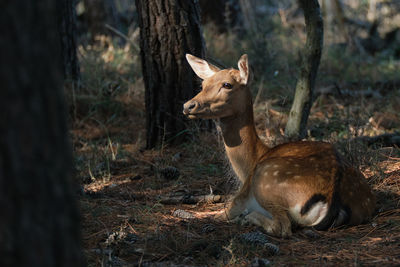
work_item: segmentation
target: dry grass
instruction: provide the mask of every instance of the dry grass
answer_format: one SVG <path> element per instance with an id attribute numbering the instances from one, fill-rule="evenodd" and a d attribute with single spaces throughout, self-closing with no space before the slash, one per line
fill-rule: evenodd
<path id="1" fill-rule="evenodd" d="M 400 96 L 397 87 L 385 89 L 381 98 L 349 97 L 342 98 L 334 95 L 320 95 L 315 101 L 310 118 L 310 139 L 334 142 L 355 165 L 359 165 L 379 199 L 374 219 L 364 225 L 321 232 L 298 230 L 289 240 L 269 237 L 269 241 L 280 248 L 276 255 L 264 247 L 246 243 L 239 238 L 239 234 L 260 231 L 256 226 L 216 222 L 206 215 L 222 209 L 226 203 L 207 203 L 166 205 L 161 203 L 162 198 L 170 196 L 187 196 L 212 194 L 228 196 L 234 192 L 236 184 L 224 154 L 221 138 L 215 133 L 198 133 L 193 129 L 193 141 L 174 147 L 165 146 L 160 150 L 144 150 L 144 130 L 143 82 L 140 77 L 138 55 L 126 48 L 117 49 L 110 38 L 101 38 L 96 46 L 81 48 L 83 78 L 81 90 L 69 95 L 72 134 L 78 182 L 82 185 L 81 204 L 83 242 L 89 266 L 166 266 L 176 264 L 203 266 L 249 266 L 254 258 L 266 258 L 275 265 L 302 265 L 313 266 L 328 265 L 343 266 L 358 265 L 385 266 L 400 265 L 400 149 L 396 147 L 369 147 L 351 140 L 358 136 L 371 136 L 400 130 L 399 106 Z M 262 139 L 272 145 L 283 142 L 280 133 L 285 125 L 291 97 L 286 94 L 293 88 L 293 81 L 287 81 L 294 64 L 280 60 L 277 65 L 269 66 L 265 78 L 256 80 L 253 87 L 255 95 L 259 92 L 259 100 L 254 108 L 257 129 Z M 321 64 L 321 76 L 329 78 L 320 80 L 317 87 L 328 86 L 336 75 L 343 79 L 339 64 L 329 60 L 329 52 Z M 241 54 L 222 38 L 215 38 L 216 42 L 223 42 L 219 45 L 232 55 Z M 283 59 L 285 54 L 274 52 L 271 47 L 269 60 Z M 171 175 L 164 175 L 164 169 L 175 170 Z M 351 72 L 353 67 L 347 65 L 346 70 Z M 373 90 L 384 90 L 378 86 L 374 86 Z M 373 79 L 368 86 L 376 85 Z M 284 37 L 275 37 L 277 42 Z M 372 76 L 379 77 L 375 71 Z"/>
<path id="2" fill-rule="evenodd" d="M 289 239 L 269 238 L 272 243 L 280 247 L 279 255 L 273 255 L 264 248 L 243 243 L 237 238 L 241 233 L 259 231 L 258 227 L 233 223 L 223 224 L 206 217 L 204 213 L 220 210 L 224 207 L 225 203 L 209 203 L 166 205 L 159 203 L 162 197 L 181 195 L 209 195 L 211 189 L 214 194 L 228 194 L 233 192 L 234 186 L 226 161 L 220 138 L 214 133 L 204 133 L 191 142 L 175 147 L 166 147 L 162 150 L 142 150 L 144 144 L 138 133 L 143 132 L 144 121 L 139 112 L 132 112 L 125 117 L 119 118 L 110 125 L 83 124 L 86 126 L 72 130 L 77 158 L 80 181 L 87 181 L 83 186 L 85 192 L 81 198 L 81 209 L 83 217 L 83 238 L 89 265 L 100 266 L 107 263 L 117 266 L 121 263 L 137 265 L 160 262 L 165 265 L 176 263 L 191 265 L 226 266 L 248 266 L 255 257 L 268 259 L 276 265 L 379 265 L 400 265 L 400 218 L 399 213 L 400 187 L 400 150 L 396 148 L 369 148 L 359 144 L 350 145 L 342 139 L 342 148 L 352 153 L 354 160 L 360 163 L 363 171 L 378 197 L 378 205 L 376 215 L 372 221 L 364 225 L 311 234 L 298 231 Z M 169 180 L 160 174 L 160 170 L 170 165 L 179 170 L 179 176 Z M 186 219 L 176 216 L 175 210 L 189 211 L 194 217 Z M 258 120 L 267 122 L 264 107 L 256 108 Z M 330 131 L 324 130 L 329 139 L 338 139 L 336 129 Z M 325 119 L 320 116 L 316 110 L 311 121 L 319 121 Z M 259 123 L 259 133 L 266 139 L 263 123 Z M 343 123 L 338 116 L 336 123 Z M 327 103 L 325 108 L 329 110 Z"/>
<path id="3" fill-rule="evenodd" d="M 215 135 L 205 134 L 198 144 L 194 143 L 176 148 L 166 148 L 161 156 L 159 151 L 125 151 L 125 158 L 111 162 L 110 179 L 104 182 L 99 176 L 96 181 L 83 186 L 85 193 L 81 198 L 83 221 L 84 242 L 89 263 L 95 267 L 110 260 L 108 252 L 127 263 L 163 262 L 184 263 L 190 265 L 224 265 L 247 266 L 254 257 L 267 258 L 275 264 L 289 265 L 293 264 L 318 265 L 324 264 L 341 265 L 359 264 L 364 265 L 375 265 L 379 264 L 394 265 L 399 264 L 400 249 L 398 245 L 400 240 L 399 191 L 400 159 L 389 155 L 398 154 L 394 150 L 380 149 L 374 152 L 385 155 L 375 165 L 362 168 L 378 196 L 378 206 L 375 218 L 367 224 L 349 228 L 337 229 L 326 232 L 319 232 L 314 235 L 307 235 L 300 231 L 289 239 L 279 239 L 270 237 L 270 241 L 280 247 L 280 254 L 272 256 L 262 247 L 253 246 L 239 242 L 236 237 L 244 232 L 259 231 L 255 226 L 243 226 L 235 223 L 223 224 L 202 216 L 202 212 L 210 212 L 220 210 L 224 207 L 224 203 L 209 203 L 166 205 L 160 203 L 161 197 L 179 194 L 210 194 L 210 187 L 215 194 L 224 194 L 230 191 L 231 185 L 226 177 L 223 151 L 217 144 Z M 180 176 L 172 181 L 159 176 L 156 169 L 171 165 L 180 170 Z M 176 210 L 192 212 L 193 218 L 184 219 L 173 215 Z M 121 233 L 122 238 L 106 243 L 114 233 Z M 173 159 L 178 153 L 182 156 L 177 162 Z M 112 263 L 116 265 L 116 258 L 111 258 Z M 130 242 L 126 235 L 133 237 Z M 99 247 L 105 251 L 99 252 Z"/>

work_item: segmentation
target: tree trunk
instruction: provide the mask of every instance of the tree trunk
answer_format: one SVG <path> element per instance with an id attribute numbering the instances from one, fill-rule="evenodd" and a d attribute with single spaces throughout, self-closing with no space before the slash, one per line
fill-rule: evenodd
<path id="1" fill-rule="evenodd" d="M 61 44 L 61 52 L 62 66 L 64 74 L 64 78 L 67 80 L 71 80 L 75 84 L 79 83 L 80 77 L 80 73 L 79 62 L 78 62 L 76 45 L 77 43 L 77 30 L 76 21 L 75 0 L 64 0 L 62 1 L 56 1 L 57 9 L 58 31 Z"/>
<path id="2" fill-rule="evenodd" d="M 71 183 L 71 172 L 72 168 L 71 149 L 68 139 L 62 91 L 60 85 L 62 74 L 59 58 L 59 40 L 57 31 L 55 2 L 50 0 L 31 1 L 27 0 L 16 0 L 3 3 L 0 12 L 0 30 L 1 34 L 0 49 L 0 79 L 2 86 L 0 93 L 0 209 L 0 266 L 84 266 L 80 243 L 79 215 Z"/>
<path id="3" fill-rule="evenodd" d="M 254 0 L 239 0 L 240 4 L 241 12 L 243 16 L 243 23 L 246 30 L 250 32 L 257 32 L 258 28 L 258 25 L 256 21 L 256 17 L 254 8 L 255 6 Z"/>
<path id="4" fill-rule="evenodd" d="M 285 130 L 285 135 L 291 139 L 303 139 L 306 135 L 306 130 L 307 122 L 313 99 L 313 94 L 316 77 L 322 51 L 323 41 L 323 22 L 320 11 L 320 8 L 317 0 L 299 0 L 300 5 L 304 12 L 307 36 L 305 48 L 302 57 L 300 76 L 297 82 L 295 95 Z"/>
<path id="5" fill-rule="evenodd" d="M 225 32 L 229 30 L 229 28 L 233 28 L 238 23 L 239 9 L 239 5 L 238 0 L 200 0 L 199 3 L 201 11 L 201 21 L 203 25 L 209 23 L 213 23 L 216 27 L 219 32 Z"/>
<path id="6" fill-rule="evenodd" d="M 107 24 L 120 31 L 120 25 L 118 16 L 114 0 L 83 0 L 85 8 L 84 17 L 88 27 L 88 30 L 91 35 L 92 39 L 97 35 L 111 33 L 105 26 Z"/>
<path id="7" fill-rule="evenodd" d="M 140 34 L 141 38 L 140 44 L 143 76 L 145 85 L 145 91 L 147 142 L 147 148 L 152 148 L 165 142 L 180 143 L 186 135 L 186 127 L 188 123 L 183 116 L 182 107 L 185 101 L 192 98 L 200 87 L 185 58 L 185 53 L 190 53 L 199 57 L 204 57 L 204 43 L 201 33 L 198 3 L 194 0 L 179 1 L 175 0 L 135 0 L 139 17 Z"/>
<path id="8" fill-rule="evenodd" d="M 338 28 L 340 33 L 343 37 L 344 41 L 349 44 L 352 43 L 351 40 L 351 36 L 348 32 L 348 28 L 346 26 L 346 18 L 344 12 L 343 6 L 340 0 L 333 0 L 333 4 L 336 18 L 338 24 Z"/>

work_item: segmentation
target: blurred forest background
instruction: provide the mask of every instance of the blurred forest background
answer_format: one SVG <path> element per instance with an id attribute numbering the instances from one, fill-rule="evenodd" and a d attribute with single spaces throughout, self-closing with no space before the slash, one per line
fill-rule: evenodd
<path id="1" fill-rule="evenodd" d="M 135 266 L 162 266 L 166 265 L 193 266 L 262 266 L 266 259 L 274 264 L 302 265 L 355 265 L 400 264 L 400 237 L 399 196 L 400 156 L 398 131 L 400 127 L 400 2 L 379 0 L 319 0 L 324 24 L 323 49 L 314 91 L 314 100 L 308 122 L 306 139 L 333 142 L 367 177 L 379 200 L 377 214 L 373 221 L 361 226 L 318 233 L 298 233 L 288 241 L 267 237 L 254 227 L 231 224 L 221 225 L 196 213 L 222 209 L 226 198 L 237 186 L 225 157 L 221 140 L 215 130 L 201 131 L 210 125 L 185 121 L 179 134 L 159 139 L 155 149 L 144 149 L 151 147 L 146 131 L 145 84 L 141 58 L 140 14 L 131 0 L 84 0 L 76 4 L 78 28 L 77 40 L 81 76 L 77 85 L 66 89 L 75 154 L 75 164 L 84 192 L 81 199 L 85 253 L 91 266 L 117 266 L 127 264 Z M 296 1 L 254 0 L 200 0 L 195 4 L 201 20 L 201 33 L 204 40 L 203 47 L 194 52 L 188 48 L 181 55 L 190 51 L 222 67 L 235 67 L 240 56 L 247 52 L 254 75 L 252 86 L 256 126 L 260 136 L 268 144 L 275 145 L 285 141 L 284 132 L 299 75 L 306 35 L 303 11 Z M 186 99 L 170 99 L 180 115 L 183 103 L 200 89 L 200 82 L 186 66 L 183 77 L 196 80 L 192 93 L 186 93 Z M 148 1 L 162 3 L 182 7 L 181 1 Z M 170 145 L 181 134 L 185 134 L 187 138 Z"/>
<path id="2" fill-rule="evenodd" d="M 324 45 L 314 93 L 314 123 L 309 123 L 308 136 L 319 139 L 348 138 L 355 136 L 371 136 L 395 131 L 398 118 L 397 97 L 387 97 L 384 107 L 379 104 L 383 97 L 396 91 L 399 81 L 398 76 L 399 42 L 399 4 L 395 1 L 321 1 L 321 11 L 324 21 Z M 201 17 L 201 29 L 204 43 L 194 48 L 192 43 L 188 43 L 181 53 L 195 51 L 220 67 L 236 66 L 237 59 L 244 53 L 249 54 L 254 75 L 252 87 L 256 109 L 266 117 L 257 123 L 263 124 L 272 139 L 277 139 L 285 126 L 288 112 L 293 101 L 296 82 L 300 72 L 301 60 L 306 38 L 303 12 L 298 4 L 291 1 L 213 1 L 201 0 L 196 7 Z M 74 124 L 84 122 L 85 128 L 94 123 L 92 114 L 100 124 L 109 126 L 114 123 L 119 126 L 120 112 L 126 112 L 121 104 L 144 114 L 151 121 L 153 110 L 144 111 L 144 82 L 140 54 L 140 16 L 133 1 L 78 1 L 76 6 L 78 55 L 80 63 L 81 75 L 78 80 L 79 90 L 74 89 L 70 99 Z M 186 93 L 186 97 L 178 96 L 176 110 L 170 111 L 175 117 L 173 121 L 182 121 L 183 126 L 176 126 L 187 134 L 188 126 L 180 114 L 181 108 L 180 104 L 191 97 L 199 87 L 199 82 L 196 86 L 186 84 L 192 92 Z M 176 133 L 170 137 L 167 129 L 158 133 L 168 135 L 153 142 L 139 128 L 135 128 L 138 136 L 132 137 L 146 140 L 148 149 L 177 138 Z M 153 54 L 144 53 L 144 58 L 156 61 L 151 65 L 145 63 L 149 69 L 161 64 L 156 74 L 168 76 L 165 62 L 157 61 Z M 335 110 L 326 110 L 326 105 L 334 98 L 342 108 Z M 163 109 L 164 102 L 174 102 L 173 97 L 160 100 L 146 96 Z M 166 84 L 167 77 L 160 77 L 155 85 Z M 185 66 L 185 74 L 192 78 L 192 71 Z M 157 126 L 169 123 L 160 119 Z M 176 83 L 183 77 L 171 77 Z M 161 87 L 169 93 L 174 92 L 169 88 Z M 105 122 L 99 115 L 104 115 L 108 118 Z M 167 41 L 169 32 L 162 37 Z M 145 34 L 150 35 L 155 28 Z M 347 117 L 343 123 L 341 117 Z M 174 6 L 173 2 L 165 4 Z M 192 42 L 200 43 L 201 39 Z"/>
<path id="3" fill-rule="evenodd" d="M 355 166 L 359 166 L 379 199 L 375 219 L 364 225 L 321 232 L 309 231 L 295 233 L 290 239 L 278 239 L 267 236 L 254 226 L 231 223 L 218 223 L 201 214 L 222 209 L 230 194 L 239 187 L 225 157 L 223 143 L 212 122 L 188 121 L 182 117 L 182 104 L 200 90 L 201 84 L 184 59 L 185 52 L 205 58 L 219 67 L 235 67 L 241 54 L 248 53 L 253 75 L 252 88 L 256 126 L 259 136 L 270 146 L 286 141 L 285 129 L 301 70 L 307 36 L 303 11 L 298 2 L 286 0 L 204 0 L 194 1 L 172 0 L 70 0 L 57 3 L 57 30 L 61 38 L 62 65 L 64 72 L 64 92 L 67 104 L 69 132 L 73 146 L 73 163 L 78 190 L 81 215 L 83 249 L 88 266 L 260 266 L 264 264 L 317 266 L 324 265 L 400 265 L 400 133 L 400 0 L 319 0 L 320 10 L 324 22 L 323 49 L 314 88 L 313 99 L 304 138 L 332 142 Z M 37 60 L 51 63 L 51 58 L 37 56 Z M 74 210 L 64 216 L 75 218 Z M 41 73 L 51 73 L 50 67 Z M 62 146 L 54 151 L 65 151 Z"/>

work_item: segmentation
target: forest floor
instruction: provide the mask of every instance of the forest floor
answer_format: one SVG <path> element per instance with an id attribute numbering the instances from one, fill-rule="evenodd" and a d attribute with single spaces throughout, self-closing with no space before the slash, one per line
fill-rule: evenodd
<path id="1" fill-rule="evenodd" d="M 77 178 L 82 188 L 80 198 L 83 240 L 85 252 L 89 266 L 175 266 L 261 266 L 268 261 L 274 265 L 284 265 L 387 266 L 400 265 L 400 147 L 381 144 L 367 145 L 356 137 L 392 133 L 400 130 L 400 95 L 397 81 L 382 84 L 377 83 L 346 85 L 345 89 L 356 93 L 344 96 L 333 92 L 319 94 L 313 106 L 309 122 L 309 139 L 333 142 L 353 164 L 358 165 L 376 194 L 378 201 L 376 211 L 372 220 L 362 225 L 332 229 L 328 231 L 298 230 L 290 238 L 282 239 L 266 235 L 257 226 L 218 222 L 206 215 L 223 209 L 227 201 L 237 188 L 237 183 L 231 171 L 225 155 L 222 141 L 217 132 L 199 133 L 193 130 L 193 138 L 187 142 L 174 147 L 166 145 L 158 150 L 145 150 L 145 113 L 143 97 L 143 83 L 139 76 L 133 77 L 130 70 L 137 66 L 118 64 L 117 57 L 124 57 L 124 51 L 117 53 L 110 48 L 98 58 L 82 63 L 83 74 L 91 72 L 90 78 L 83 77 L 82 90 L 77 94 L 69 95 L 71 132 L 74 148 Z M 272 98 L 266 99 L 261 96 L 254 107 L 256 124 L 259 135 L 268 144 L 281 143 L 279 133 L 283 128 L 290 104 Z M 380 95 L 369 95 L 363 93 L 371 89 Z M 88 57 L 89 51 L 80 51 Z"/>

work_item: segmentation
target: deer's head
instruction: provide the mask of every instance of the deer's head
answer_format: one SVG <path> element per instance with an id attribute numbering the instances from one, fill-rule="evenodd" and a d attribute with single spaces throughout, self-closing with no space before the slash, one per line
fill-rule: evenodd
<path id="1" fill-rule="evenodd" d="M 210 119 L 223 118 L 244 112 L 249 105 L 249 99 L 251 102 L 251 96 L 247 86 L 249 79 L 249 68 L 247 54 L 243 55 L 238 62 L 239 70 L 231 69 L 226 69 L 222 70 L 204 60 L 191 55 L 187 53 L 186 57 L 194 72 L 203 80 L 202 85 L 202 90 L 193 98 L 185 103 L 183 107 L 183 112 L 189 119 L 199 118 Z"/>

